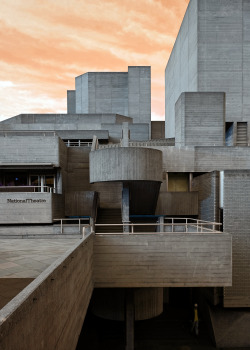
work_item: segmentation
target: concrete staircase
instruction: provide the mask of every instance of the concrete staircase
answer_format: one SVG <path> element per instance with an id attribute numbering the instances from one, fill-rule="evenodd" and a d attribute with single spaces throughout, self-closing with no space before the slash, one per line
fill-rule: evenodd
<path id="1" fill-rule="evenodd" d="M 99 208 L 98 211 L 96 224 L 122 224 L 122 222 L 121 209 L 117 208 Z M 123 232 L 123 227 L 121 226 L 96 226 L 96 233 L 118 233 Z"/>

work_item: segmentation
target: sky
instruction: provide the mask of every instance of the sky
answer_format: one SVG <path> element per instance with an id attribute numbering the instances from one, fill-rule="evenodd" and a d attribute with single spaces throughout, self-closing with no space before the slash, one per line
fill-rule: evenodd
<path id="1" fill-rule="evenodd" d="M 66 91 L 75 89 L 75 77 L 86 72 L 111 71 L 126 72 L 128 66 L 140 65 L 145 66 L 151 66 L 152 106 L 152 120 L 164 120 L 165 110 L 165 88 L 164 75 L 166 66 L 188 4 L 189 0 L 0 0 L 0 120 L 23 113 L 66 113 L 67 108 Z"/>

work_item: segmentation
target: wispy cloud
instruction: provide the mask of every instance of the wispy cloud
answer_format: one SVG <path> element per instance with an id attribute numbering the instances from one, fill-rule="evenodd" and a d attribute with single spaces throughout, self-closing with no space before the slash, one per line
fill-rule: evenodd
<path id="1" fill-rule="evenodd" d="M 2 88 L 13 87 L 15 84 L 11 81 L 0 81 L 0 90 Z"/>
<path id="2" fill-rule="evenodd" d="M 164 70 L 186 8 L 189 0 L 118 0 L 57 0 L 49 1 L 37 0 L 1 0 L 0 6 L 0 116 L 9 116 L 24 112 L 31 112 L 60 111 L 66 109 L 66 90 L 74 88 L 74 77 L 88 71 L 126 71 L 128 65 L 152 65 L 152 113 L 160 116 L 164 115 Z M 6 89 L 10 89 L 6 97 Z"/>

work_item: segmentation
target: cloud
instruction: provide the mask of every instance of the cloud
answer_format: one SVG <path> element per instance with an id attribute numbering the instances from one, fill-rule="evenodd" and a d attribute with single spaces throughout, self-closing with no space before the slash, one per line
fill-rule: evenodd
<path id="1" fill-rule="evenodd" d="M 0 113 L 0 122 L 9 118 L 9 117 L 4 116 L 6 115 L 1 115 Z"/>
<path id="2" fill-rule="evenodd" d="M 1 120 L 23 113 L 66 113 L 67 106 L 66 95 L 65 93 L 65 98 L 52 98 L 46 94 L 42 94 L 34 93 L 31 87 L 23 86 L 18 86 L 14 87 L 8 87 L 6 92 L 0 89 L 0 101 L 1 99 L 0 112 Z M 7 107 L 11 105 L 11 110 Z"/>
<path id="3" fill-rule="evenodd" d="M 89 71 L 127 71 L 127 65 L 152 65 L 152 109 L 154 113 L 160 115 L 164 115 L 164 70 L 186 8 L 189 0 L 126 0 L 122 1 L 112 0 L 54 0 L 49 2 L 41 0 L 1 0 L 0 5 L 0 82 L 0 89 L 14 88 L 10 91 L 8 98 L 1 91 L 0 96 L 1 100 L 0 111 L 2 115 L 14 115 L 25 111 L 38 112 L 42 109 L 51 111 L 55 107 L 55 111 L 66 108 L 65 100 L 66 90 L 74 88 L 74 77 Z"/>
<path id="4" fill-rule="evenodd" d="M 151 119 L 153 121 L 165 121 L 165 115 L 161 114 L 158 114 L 154 112 L 152 112 Z"/>
<path id="5" fill-rule="evenodd" d="M 11 81 L 0 81 L 0 88 L 3 88 L 12 87 L 16 85 Z"/>

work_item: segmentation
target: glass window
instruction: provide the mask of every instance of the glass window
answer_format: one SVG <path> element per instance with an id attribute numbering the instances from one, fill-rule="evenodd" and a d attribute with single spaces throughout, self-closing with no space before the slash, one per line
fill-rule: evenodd
<path id="1" fill-rule="evenodd" d="M 6 173 L 5 176 L 5 186 L 27 186 L 27 175 L 26 173 L 22 173 L 17 172 L 13 173 Z"/>
<path id="2" fill-rule="evenodd" d="M 189 190 L 189 174 L 185 173 L 168 173 L 168 191 L 171 192 L 188 192 Z"/>
<path id="3" fill-rule="evenodd" d="M 44 186 L 48 187 L 52 189 L 55 187 L 55 179 L 54 175 L 45 175 L 45 177 Z"/>

